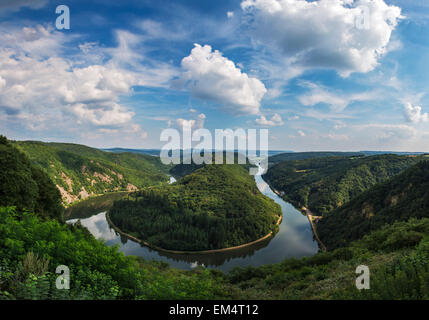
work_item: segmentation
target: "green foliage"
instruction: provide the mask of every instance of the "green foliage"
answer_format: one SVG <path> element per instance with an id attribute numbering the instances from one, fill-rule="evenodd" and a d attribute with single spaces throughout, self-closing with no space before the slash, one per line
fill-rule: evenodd
<path id="1" fill-rule="evenodd" d="M 429 300 L 429 238 L 425 238 L 420 243 L 415 250 L 408 254 L 398 257 L 391 262 L 380 267 L 375 272 L 371 274 L 370 283 L 370 290 L 357 291 L 352 288 L 346 288 L 338 294 L 342 297 L 349 299 L 394 300 Z"/>
<path id="2" fill-rule="evenodd" d="M 46 259 L 42 257 L 40 257 L 32 252 L 28 252 L 24 258 L 23 260 L 21 273 L 20 276 L 24 279 L 25 279 L 31 274 L 38 276 L 41 276 L 45 274 L 48 270 L 49 263 L 49 259 Z"/>
<path id="3" fill-rule="evenodd" d="M 200 164 L 198 165 L 191 161 L 191 164 L 179 164 L 172 167 L 169 172 L 173 177 L 180 178 L 184 177 L 205 166 L 205 164 Z"/>
<path id="4" fill-rule="evenodd" d="M 377 184 L 383 182 L 400 173 L 409 167 L 424 159 L 423 157 L 415 157 L 391 155 L 381 155 L 368 157 L 331 157 L 281 162 L 271 167 L 263 178 L 276 189 L 285 193 L 285 199 L 298 207 L 306 206 L 316 215 L 324 215 L 333 210 L 342 206 L 365 191 Z"/>
<path id="5" fill-rule="evenodd" d="M 421 161 L 401 174 L 384 183 L 380 184 L 361 194 L 350 202 L 326 215 L 317 225 L 319 236 L 326 246 L 331 249 L 346 245 L 352 241 L 359 239 L 371 231 L 376 230 L 387 224 L 391 224 L 396 221 L 405 221 L 412 217 L 418 218 L 429 217 L 429 161 Z M 409 232 L 408 234 L 403 231 L 399 230 L 395 233 L 390 235 L 389 244 L 392 248 L 404 242 L 408 241 L 412 244 L 416 244 L 421 240 L 422 236 L 417 234 L 419 230 Z"/>
<path id="6" fill-rule="evenodd" d="M 232 297 L 240 299 L 385 299 L 429 299 L 429 240 L 427 236 L 429 229 L 429 219 L 411 219 L 406 222 L 398 222 L 392 225 L 388 225 L 367 235 L 361 240 L 352 243 L 349 247 L 341 248 L 328 252 L 319 253 L 309 258 L 297 259 L 286 259 L 281 263 L 256 267 L 236 268 L 227 275 L 227 281 L 232 287 Z M 357 266 L 363 264 L 370 267 L 370 290 L 359 291 L 355 285 L 356 275 L 355 271 Z M 397 242 L 392 246 L 392 239 L 398 234 L 402 234 L 401 241 Z M 417 238 L 421 239 L 416 243 Z"/>
<path id="7" fill-rule="evenodd" d="M 347 247 L 301 259 L 287 259 L 280 263 L 258 267 L 236 268 L 226 275 L 218 271 L 211 271 L 201 268 L 189 272 L 172 269 L 160 262 L 150 262 L 132 256 L 126 257 L 114 247 L 108 247 L 95 239 L 81 226 L 64 225 L 54 220 L 42 220 L 31 214 L 19 212 L 11 208 L 0 208 L 0 299 L 225 299 L 428 299 L 429 267 L 429 240 L 427 236 L 429 229 L 429 219 L 412 219 L 406 222 L 398 222 L 375 231 Z M 362 264 L 369 265 L 371 272 L 371 291 L 358 291 L 354 285 L 356 277 L 355 268 Z M 71 290 L 58 290 L 55 286 L 56 279 L 55 268 L 59 264 L 69 265 L 71 273 Z M 393 240 L 399 233 L 404 235 L 399 242 Z M 415 246 L 416 235 L 422 240 Z"/>
<path id="8" fill-rule="evenodd" d="M 17 150 L 5 137 L 1 137 L 0 142 L 0 166 L 2 169 L 0 172 L 0 206 L 15 206 L 21 210 L 25 209 L 32 211 L 45 218 L 49 217 L 62 220 L 63 210 L 61 203 L 61 197 L 58 191 L 45 173 L 31 164 L 27 156 Z"/>
<path id="9" fill-rule="evenodd" d="M 103 194 L 107 192 L 124 191 L 134 188 L 140 188 L 155 185 L 160 185 L 168 182 L 167 174 L 170 167 L 163 165 L 158 157 L 148 155 L 131 153 L 115 153 L 107 152 L 77 144 L 53 143 L 47 143 L 32 141 L 16 142 L 12 143 L 28 156 L 34 165 L 44 171 L 55 184 L 63 189 L 63 194 L 69 194 L 63 199 L 66 204 L 83 199 L 89 195 Z"/>
<path id="10" fill-rule="evenodd" d="M 31 214 L 17 211 L 12 208 L 0 207 L 0 298 L 11 299 L 137 299 L 171 299 L 175 298 L 192 299 L 209 299 L 222 297 L 221 286 L 212 273 L 206 270 L 199 270 L 188 272 L 171 269 L 155 262 L 149 262 L 133 257 L 126 257 L 115 247 L 108 247 L 103 242 L 95 240 L 83 227 L 62 224 L 54 220 L 43 221 Z M 59 265 L 67 265 L 70 269 L 71 290 L 58 290 L 55 285 L 57 275 L 54 269 Z"/>
<path id="11" fill-rule="evenodd" d="M 192 251 L 225 248 L 239 245 L 256 240 L 276 230 L 276 223 L 281 213 L 281 208 L 272 200 L 261 194 L 256 185 L 254 179 L 245 168 L 239 165 L 207 165 L 171 185 L 159 188 L 150 188 L 134 194 L 135 200 L 128 200 L 116 201 L 110 212 L 110 216 L 114 224 L 122 230 L 154 245 L 167 249 Z"/>
<path id="12" fill-rule="evenodd" d="M 48 169 L 60 163 L 70 176 L 93 172 L 114 175 L 106 163 L 111 161 L 122 168 L 138 167 L 142 163 L 140 158 L 104 158 L 107 153 L 76 145 L 46 144 L 28 143 L 36 154 L 32 162 L 40 161 L 37 168 L 4 137 L 0 136 L 0 228 L 0 299 L 225 299 L 429 299 L 429 218 L 429 162 L 421 162 L 398 176 L 356 196 L 372 184 L 385 180 L 421 158 L 386 156 L 365 158 L 312 160 L 303 167 L 293 164 L 289 173 L 294 180 L 297 198 L 327 208 L 340 199 L 346 201 L 342 207 L 324 216 L 318 225 L 319 232 L 330 248 L 340 248 L 301 259 L 286 259 L 281 263 L 259 267 L 237 268 L 226 274 L 201 268 L 190 271 L 182 271 L 170 268 L 164 263 L 128 256 L 96 239 L 81 224 L 67 225 L 62 222 L 62 210 L 58 191 L 44 172 L 49 170 L 51 179 L 58 171 Z M 229 246 L 251 241 L 275 229 L 275 222 L 281 209 L 273 202 L 260 194 L 245 166 L 233 165 L 215 166 L 203 166 L 171 186 L 148 188 L 133 195 L 130 200 L 118 200 L 111 214 L 127 230 L 157 245 L 169 244 L 176 248 L 195 249 Z M 362 264 L 369 265 L 371 272 L 371 290 L 358 291 L 355 286 L 355 267 Z M 71 290 L 58 290 L 55 285 L 58 276 L 55 272 L 57 265 L 67 265 L 71 272 Z M 111 205 L 111 199 L 101 197 L 93 200 L 94 209 Z M 328 193 L 323 192 L 323 185 L 331 187 Z M 117 199 L 129 196 L 121 194 L 113 197 Z M 56 161 L 44 163 L 44 157 Z M 305 179 L 309 179 L 311 183 L 303 185 Z M 297 175 L 306 175 L 303 181 Z"/>

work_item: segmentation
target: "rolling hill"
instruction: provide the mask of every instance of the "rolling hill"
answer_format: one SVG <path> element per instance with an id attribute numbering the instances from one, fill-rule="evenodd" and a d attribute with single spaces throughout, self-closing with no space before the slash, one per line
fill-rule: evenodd
<path id="1" fill-rule="evenodd" d="M 429 218 L 429 161 L 422 161 L 407 170 L 401 174 L 384 183 L 378 185 L 361 194 L 357 197 L 348 203 L 324 216 L 322 220 L 316 225 L 321 239 L 329 249 L 335 248 L 349 244 L 350 242 L 361 238 L 370 232 L 378 229 L 387 224 L 391 224 L 396 221 L 405 221 L 411 218 Z M 413 238 L 409 235 L 399 232 L 397 237 Z"/>
<path id="2" fill-rule="evenodd" d="M 370 157 L 331 157 L 281 162 L 269 168 L 264 178 L 270 185 L 281 193 L 285 199 L 300 208 L 304 206 L 310 209 L 314 215 L 323 215 L 345 204 L 355 197 L 378 183 L 383 182 L 400 173 L 409 167 L 425 158 L 420 156 L 378 155 Z"/>
<path id="3" fill-rule="evenodd" d="M 107 152 L 81 145 L 61 143 L 48 143 L 33 141 L 14 141 L 13 145 L 28 156 L 32 163 L 37 167 L 45 171 L 60 191 L 65 205 L 87 198 L 92 195 L 118 191 L 134 191 L 144 187 L 163 184 L 168 182 L 168 174 L 169 167 L 162 164 L 158 158 L 153 156 L 133 153 L 115 153 Z"/>
<path id="4" fill-rule="evenodd" d="M 59 192 L 51 182 L 48 176 L 40 169 L 31 164 L 27 156 L 19 151 L 4 137 L 0 135 L 0 167 L 2 168 L 0 172 L 0 206 L 14 206 L 19 210 L 26 210 L 31 211 L 43 218 L 54 218 L 60 221 L 63 221 L 63 209 L 61 205 L 61 197 Z"/>
<path id="5" fill-rule="evenodd" d="M 259 239 L 276 230 L 281 211 L 280 206 L 260 192 L 257 187 L 254 179 L 242 165 L 207 165 L 181 179 L 172 185 L 150 188 L 137 192 L 135 200 L 120 200 L 115 202 L 113 208 L 109 211 L 112 222 L 123 231 L 151 244 L 165 249 L 193 251 L 219 249 L 241 245 Z"/>
<path id="6" fill-rule="evenodd" d="M 135 256 L 125 256 L 116 246 L 110 247 L 94 238 L 81 224 L 70 225 L 63 223 L 59 192 L 44 172 L 32 165 L 28 158 L 0 135 L 0 160 L 3 169 L 0 174 L 0 300 L 26 299 L 43 300 L 75 300 L 184 299 L 201 300 L 248 299 L 252 300 L 271 299 L 384 299 L 388 300 L 405 299 L 429 299 L 429 219 L 424 217 L 429 213 L 429 162 L 421 162 L 387 182 L 376 186 L 322 220 L 321 226 L 325 223 L 334 229 L 326 229 L 325 239 L 338 232 L 340 241 L 357 224 L 360 239 L 340 248 L 301 259 L 289 258 L 280 263 L 255 267 L 235 268 L 228 274 L 200 267 L 190 271 L 174 269 L 162 262 L 145 260 Z M 243 225 L 257 230 L 254 221 L 264 224 L 272 219 L 271 211 L 278 212 L 265 199 L 252 196 L 257 192 L 246 170 L 241 166 L 206 166 L 167 188 L 159 208 L 164 204 L 166 208 L 176 205 L 183 209 L 183 221 L 194 218 L 192 214 L 199 209 L 218 208 L 207 220 L 208 226 L 221 221 L 227 215 L 243 215 L 231 210 L 236 202 L 246 212 L 256 214 L 266 207 L 266 217 L 258 221 L 252 214 L 251 220 L 242 219 Z M 56 269 L 58 265 L 74 266 L 70 290 L 58 290 L 55 285 L 58 276 Z M 356 266 L 364 264 L 371 269 L 371 290 L 356 290 Z M 145 201 L 154 187 L 138 193 L 134 203 Z M 168 222 L 168 214 L 163 214 L 153 227 L 162 227 L 163 221 Z M 95 206 L 103 205 L 104 200 L 95 197 Z M 212 185 L 221 186 L 216 193 L 209 189 Z M 172 228 L 180 231 L 184 224 L 178 223 Z M 231 239 L 238 239 L 241 234 L 227 235 Z M 186 233 L 175 232 L 175 236 L 186 237 Z M 198 227 L 204 230 L 205 221 Z M 372 223 L 361 223 L 368 220 Z"/>
<path id="7" fill-rule="evenodd" d="M 286 152 L 269 156 L 269 162 L 270 166 L 284 161 L 301 160 L 321 158 L 328 157 L 354 157 L 365 156 L 365 154 L 360 152 Z"/>

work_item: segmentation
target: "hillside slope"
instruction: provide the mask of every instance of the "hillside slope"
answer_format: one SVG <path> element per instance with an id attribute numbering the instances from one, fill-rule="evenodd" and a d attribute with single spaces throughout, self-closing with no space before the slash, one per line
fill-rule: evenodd
<path id="1" fill-rule="evenodd" d="M 62 222 L 63 218 L 63 209 L 61 205 L 61 197 L 59 192 L 51 182 L 48 176 L 41 170 L 32 165 L 27 156 L 18 150 L 4 137 L 0 135 L 0 206 L 15 206 L 19 210 L 26 210 L 31 211 L 43 218 L 54 218 Z"/>
<path id="2" fill-rule="evenodd" d="M 386 224 L 390 224 L 395 221 L 404 221 L 413 217 L 418 218 L 429 217 L 429 161 L 422 161 L 401 174 L 382 184 L 378 185 L 363 193 L 342 207 L 329 213 L 318 223 L 317 228 L 321 239 L 329 249 L 335 248 L 346 245 L 352 241 L 360 238 L 371 231 L 377 229 Z"/>
<path id="3" fill-rule="evenodd" d="M 409 167 L 424 159 L 423 155 L 418 157 L 391 155 L 382 155 L 369 157 L 332 157 L 281 162 L 270 168 L 264 178 L 271 186 L 283 194 L 285 199 L 298 207 L 306 206 L 316 215 L 323 215 L 343 205 L 364 191 L 378 183 L 383 182 L 400 173 Z"/>
<path id="4" fill-rule="evenodd" d="M 165 249 L 194 251 L 226 248 L 240 245 L 257 240 L 276 230 L 276 224 L 281 214 L 281 208 L 272 200 L 266 197 L 258 190 L 253 176 L 241 165 L 207 165 L 175 183 L 166 187 L 151 188 L 137 192 L 137 200 L 117 200 L 109 213 L 114 224 L 124 231 L 151 244 Z"/>
<path id="5" fill-rule="evenodd" d="M 228 281 L 233 286 L 230 290 L 236 299 L 248 299 L 255 300 L 266 299 L 321 300 L 378 299 L 393 300 L 397 299 L 406 300 L 429 299 L 429 236 L 429 219 L 411 219 L 405 222 L 397 222 L 370 233 L 361 240 L 353 242 L 347 247 L 317 254 L 311 257 L 299 259 L 289 258 L 280 263 L 258 267 L 235 268 L 227 277 Z M 356 268 L 360 265 L 367 265 L 370 270 L 370 290 L 357 290 L 356 285 Z"/>
<path id="6" fill-rule="evenodd" d="M 140 188 L 153 185 L 159 185 L 168 181 L 167 174 L 169 167 L 163 165 L 157 157 L 147 155 L 131 153 L 111 153 L 81 145 L 60 143 L 47 143 L 31 141 L 18 141 L 13 144 L 28 156 L 33 164 L 45 171 L 61 192 L 64 204 L 69 204 L 79 200 L 87 198 L 91 195 L 117 191 L 134 191 Z"/>

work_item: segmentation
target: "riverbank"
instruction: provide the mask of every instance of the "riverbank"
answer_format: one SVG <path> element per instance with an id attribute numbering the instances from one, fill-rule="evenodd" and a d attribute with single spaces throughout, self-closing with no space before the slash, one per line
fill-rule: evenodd
<path id="1" fill-rule="evenodd" d="M 314 235 L 322 250 L 323 251 L 327 251 L 327 247 L 324 244 L 320 239 L 318 235 L 317 229 L 314 223 L 313 219 L 314 215 L 312 213 L 308 208 L 304 207 L 300 208 L 295 204 L 293 202 L 289 201 L 295 208 L 301 212 L 307 217 Z M 283 199 L 285 195 L 284 191 L 280 192 L 273 187 L 268 181 L 267 183 L 276 195 Z"/>
<path id="2" fill-rule="evenodd" d="M 162 248 L 151 244 L 145 241 L 139 239 L 129 234 L 124 232 L 117 227 L 111 220 L 108 211 L 106 213 L 106 219 L 109 225 L 117 232 L 123 236 L 131 240 L 154 250 L 166 253 L 175 254 L 191 255 L 193 254 L 197 255 L 198 254 L 213 254 L 232 251 L 242 249 L 257 244 L 266 240 L 274 235 L 273 231 L 261 238 L 251 242 L 237 246 L 227 248 L 210 250 L 196 251 L 189 251 L 171 250 Z M 283 215 L 281 214 L 276 224 L 277 228 L 281 224 Z"/>
<path id="3" fill-rule="evenodd" d="M 327 251 L 327 247 L 324 244 L 320 239 L 318 235 L 317 229 L 314 223 L 313 218 L 314 217 L 312 213 L 308 208 L 304 207 L 302 209 L 306 214 L 307 217 L 309 221 L 314 235 L 316 239 L 320 245 L 322 249 L 322 251 Z"/>
<path id="4" fill-rule="evenodd" d="M 65 209 L 64 216 L 65 220 L 73 219 L 78 218 L 82 219 L 103 211 L 107 211 L 113 205 L 114 201 L 126 198 L 129 192 L 125 191 L 126 192 L 121 191 L 117 192 L 111 192 L 91 197 L 85 200 L 83 200 Z"/>
<path id="5" fill-rule="evenodd" d="M 106 241 L 110 247 L 116 245 L 126 255 L 139 256 L 148 261 L 153 260 L 165 262 L 175 268 L 185 270 L 192 270 L 198 265 L 203 265 L 209 268 L 229 272 L 236 267 L 258 267 L 262 265 L 280 263 L 286 258 L 303 257 L 309 257 L 317 253 L 320 249 L 314 238 L 312 230 L 305 215 L 294 207 L 277 196 L 260 176 L 256 176 L 255 180 L 259 189 L 263 194 L 277 202 L 281 207 L 282 219 L 277 232 L 273 229 L 274 235 L 258 243 L 240 249 L 227 251 L 214 254 L 172 254 L 153 249 L 136 241 L 123 241 L 128 239 L 110 226 L 106 217 L 107 208 L 91 214 L 83 212 L 81 217 L 73 215 L 73 219 L 79 219 L 82 225 L 87 228 L 94 237 Z M 279 218 L 278 214 L 275 219 Z"/>

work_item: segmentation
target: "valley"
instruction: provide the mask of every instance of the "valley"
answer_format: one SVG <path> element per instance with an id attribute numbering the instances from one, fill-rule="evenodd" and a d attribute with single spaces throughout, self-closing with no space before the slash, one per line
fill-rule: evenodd
<path id="1" fill-rule="evenodd" d="M 25 144 L 0 138 L 0 159 L 2 166 L 0 190 L 0 297 L 4 299 L 309 299 L 427 299 L 429 295 L 429 227 L 428 186 L 429 164 L 424 155 L 376 155 L 372 156 L 320 154 L 318 158 L 295 154 L 296 159 L 272 163 L 266 175 L 253 177 L 248 174 L 247 165 L 206 166 L 176 169 L 175 179 L 168 184 L 171 167 L 161 166 L 153 156 L 149 159 L 127 153 L 113 154 L 81 146 L 31 142 L 26 151 L 22 151 Z M 57 167 L 67 171 L 66 176 L 78 177 L 72 181 L 72 187 L 85 185 L 86 173 L 109 173 L 113 188 L 93 189 L 93 197 L 72 204 L 64 202 L 58 183 L 68 184 L 66 179 L 58 180 Z M 54 289 L 55 266 L 59 264 L 71 265 L 79 279 L 66 294 Z M 358 291 L 355 286 L 355 268 L 363 264 L 371 269 L 371 291 Z M 117 227 L 133 236 L 163 249 L 189 251 L 181 254 L 145 247 L 116 233 L 106 221 L 106 210 Z M 318 216 L 314 224 L 326 251 L 315 241 L 309 220 L 299 210 L 307 208 Z M 203 253 L 191 252 L 227 248 L 239 246 L 237 250 Z M 127 184 L 139 178 L 139 190 L 127 190 Z M 267 239 L 244 247 L 239 247 L 271 234 Z M 95 166 L 82 171 L 82 165 L 90 165 L 92 160 Z M 69 207 L 64 213 L 63 204 Z"/>
<path id="2" fill-rule="evenodd" d="M 93 205 L 94 199 L 88 200 L 78 204 L 79 210 L 74 210 L 74 206 L 68 209 L 71 213 L 68 223 L 75 223 L 80 217 L 80 222 L 98 239 L 102 239 L 109 245 L 120 245 L 119 250 L 125 254 L 138 256 L 148 260 L 155 260 L 169 263 L 171 267 L 187 270 L 191 270 L 203 265 L 211 269 L 216 269 L 227 272 L 236 267 L 259 266 L 269 263 L 278 263 L 289 257 L 302 257 L 314 255 L 318 250 L 317 244 L 314 240 L 311 228 L 306 217 L 291 205 L 285 202 L 270 189 L 261 176 L 257 175 L 255 179 L 259 191 L 276 202 L 281 208 L 283 218 L 278 231 L 275 235 L 255 244 L 231 251 L 202 254 L 195 253 L 183 254 L 174 254 L 149 248 L 120 235 L 111 228 L 106 220 L 105 213 L 110 207 L 101 207 Z M 89 213 L 85 216 L 80 214 L 85 211 Z M 101 210 L 93 210 L 95 206 Z M 103 201 L 99 202 L 108 202 L 108 200 Z M 105 197 L 110 198 L 107 194 Z"/>

